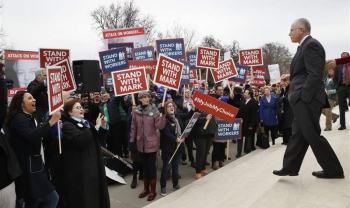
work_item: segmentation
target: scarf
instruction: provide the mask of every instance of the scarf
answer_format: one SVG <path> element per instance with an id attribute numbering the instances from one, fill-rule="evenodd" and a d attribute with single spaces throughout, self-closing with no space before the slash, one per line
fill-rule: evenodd
<path id="1" fill-rule="evenodd" d="M 176 125 L 175 131 L 176 135 L 176 137 L 182 139 L 180 138 L 181 134 L 181 128 L 179 124 L 178 120 L 175 115 L 170 115 L 171 119 L 172 118 Z"/>

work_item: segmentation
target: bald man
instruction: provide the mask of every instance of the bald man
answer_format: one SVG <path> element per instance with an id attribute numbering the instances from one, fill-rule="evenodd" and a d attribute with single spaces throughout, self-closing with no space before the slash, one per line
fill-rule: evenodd
<path id="1" fill-rule="evenodd" d="M 294 115 L 294 120 L 292 126 L 292 135 L 289 140 L 284 156 L 282 169 L 273 171 L 273 174 L 280 176 L 297 176 L 299 172 L 302 162 L 309 146 L 310 146 L 319 164 L 323 170 L 313 172 L 312 175 L 318 178 L 344 178 L 343 169 L 335 153 L 332 148 L 324 137 L 320 136 L 321 130 L 319 121 L 323 106 L 327 103 L 323 79 L 323 73 L 325 62 L 325 52 L 323 46 L 315 39 L 310 36 L 311 26 L 307 19 L 302 18 L 296 20 L 291 26 L 289 35 L 293 43 L 299 43 L 298 49 L 291 63 L 290 70 L 290 74 L 281 76 L 282 81 L 290 81 L 289 90 L 287 94 L 289 102 L 292 108 Z"/>

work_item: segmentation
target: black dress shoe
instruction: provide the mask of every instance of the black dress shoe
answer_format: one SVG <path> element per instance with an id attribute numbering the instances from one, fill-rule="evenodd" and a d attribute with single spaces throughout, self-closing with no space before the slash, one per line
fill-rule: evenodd
<path id="1" fill-rule="evenodd" d="M 333 118 L 333 123 L 335 123 L 339 117 L 339 116 L 338 114 L 334 120 Z"/>
<path id="2" fill-rule="evenodd" d="M 211 164 L 207 162 L 206 163 L 205 165 L 208 166 Z"/>
<path id="3" fill-rule="evenodd" d="M 347 128 L 345 126 L 341 126 L 337 129 L 339 130 L 343 130 Z"/>
<path id="4" fill-rule="evenodd" d="M 283 145 L 287 145 L 289 143 L 282 142 L 284 143 L 280 143 Z"/>
<path id="5" fill-rule="evenodd" d="M 274 175 L 283 176 L 298 176 L 298 173 L 295 173 L 287 170 L 283 168 L 280 170 L 274 170 L 273 173 Z"/>
<path id="6" fill-rule="evenodd" d="M 334 176 L 330 176 L 328 175 L 323 171 L 315 171 L 311 173 L 313 174 L 312 175 L 318 178 L 333 179 L 340 179 L 344 178 L 344 175 L 342 174 Z"/>
<path id="7" fill-rule="evenodd" d="M 241 153 L 239 153 L 236 155 L 236 159 L 237 158 L 241 157 Z"/>

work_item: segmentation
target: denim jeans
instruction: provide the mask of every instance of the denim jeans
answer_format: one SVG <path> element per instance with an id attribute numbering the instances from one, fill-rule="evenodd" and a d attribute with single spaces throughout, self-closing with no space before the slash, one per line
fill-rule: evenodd
<path id="1" fill-rule="evenodd" d="M 40 203 L 40 208 L 56 208 L 59 198 L 59 197 L 56 191 L 54 189 L 53 191 L 39 198 L 31 200 L 25 201 L 25 208 L 38 208 Z"/>
<path id="2" fill-rule="evenodd" d="M 172 155 L 172 154 L 166 152 L 162 152 L 163 167 L 162 169 L 161 176 L 160 180 L 161 188 L 165 188 L 166 186 L 166 182 L 168 173 L 171 168 L 172 170 L 172 177 L 173 187 L 175 187 L 178 183 L 178 177 L 179 165 L 183 152 L 183 148 L 181 149 L 180 150 L 181 146 L 178 151 L 177 151 L 170 164 L 168 164 Z"/>

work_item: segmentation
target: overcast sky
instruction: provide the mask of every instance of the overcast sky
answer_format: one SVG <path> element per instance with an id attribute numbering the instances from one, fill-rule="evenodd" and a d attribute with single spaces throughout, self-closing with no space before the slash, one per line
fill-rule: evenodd
<path id="1" fill-rule="evenodd" d="M 152 15 L 157 22 L 157 31 L 163 31 L 175 21 L 197 28 L 199 40 L 206 35 L 212 35 L 216 38 L 221 40 L 223 44 L 227 44 L 236 39 L 243 49 L 256 48 L 270 42 L 278 42 L 288 47 L 292 54 L 296 52 L 297 44 L 292 44 L 288 35 L 291 24 L 295 19 L 304 17 L 310 20 L 312 29 L 311 35 L 322 43 L 326 51 L 327 59 L 339 57 L 342 51 L 350 51 L 349 20 L 350 0 L 345 0 L 208 0 L 135 0 L 135 4 L 140 7 L 141 13 Z M 47 0 L 2 0 L 3 5 L 1 23 L 7 35 L 5 40 L 19 50 L 25 50 L 36 51 L 40 48 L 55 48 L 70 49 L 72 60 L 87 59 L 98 59 L 98 53 L 102 45 L 99 34 L 92 26 L 91 11 L 103 5 L 109 5 L 113 0 L 61 0 L 57 1 Z"/>

